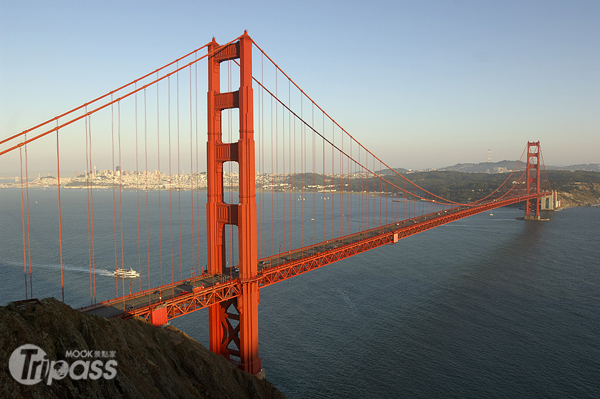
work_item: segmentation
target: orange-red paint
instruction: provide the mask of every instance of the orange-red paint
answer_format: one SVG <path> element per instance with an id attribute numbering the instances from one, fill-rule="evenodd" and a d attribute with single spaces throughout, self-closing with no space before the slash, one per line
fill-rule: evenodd
<path id="1" fill-rule="evenodd" d="M 541 172 L 540 163 L 540 143 L 539 142 L 528 142 L 527 147 L 526 180 L 526 194 L 532 194 L 534 193 L 538 195 L 536 198 L 526 201 L 526 218 L 539 219 L 540 217 L 540 210 L 539 197 L 541 185 L 540 172 Z"/>
<path id="2" fill-rule="evenodd" d="M 256 375 L 262 367 L 258 353 L 258 306 L 259 300 L 258 283 L 250 280 L 257 275 L 257 246 L 256 233 L 257 229 L 255 189 L 255 149 L 253 119 L 252 63 L 252 39 L 245 33 L 239 41 L 220 47 L 215 40 L 209 43 L 208 74 L 209 85 L 208 92 L 207 193 L 207 265 L 209 274 L 223 274 L 226 264 L 225 224 L 238 225 L 239 261 L 241 295 L 220 303 L 209 306 L 209 338 L 211 350 L 232 360 L 232 356 L 239 359 L 239 368 Z M 223 164 L 228 161 L 234 161 L 239 163 L 239 204 L 225 204 L 223 196 Z M 220 62 L 240 58 L 240 88 L 237 92 L 220 93 Z M 222 143 L 221 110 L 238 107 L 240 134 L 238 143 Z"/>

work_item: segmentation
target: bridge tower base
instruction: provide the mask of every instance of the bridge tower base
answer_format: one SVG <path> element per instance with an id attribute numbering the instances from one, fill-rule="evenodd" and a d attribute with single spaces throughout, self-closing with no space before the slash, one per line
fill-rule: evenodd
<path id="1" fill-rule="evenodd" d="M 241 294 L 233 299 L 209 306 L 209 332 L 210 350 L 236 363 L 244 371 L 256 375 L 262 371 L 260 358 L 258 354 L 258 314 L 259 294 L 258 283 L 250 280 L 257 274 L 257 248 L 256 233 L 257 229 L 255 187 L 255 148 L 253 124 L 252 53 L 252 39 L 246 33 L 236 42 L 221 47 L 214 39 L 209 45 L 208 70 L 208 93 L 207 192 L 207 265 L 209 274 L 226 274 L 226 252 L 225 225 L 234 225 L 238 227 L 239 275 L 242 285 Z M 239 166 L 239 204 L 228 204 L 224 202 L 223 166 L 225 162 L 237 162 Z M 240 59 L 240 86 L 239 91 L 220 93 L 220 62 Z M 239 113 L 239 141 L 231 143 L 222 143 L 221 111 L 238 107 Z"/>

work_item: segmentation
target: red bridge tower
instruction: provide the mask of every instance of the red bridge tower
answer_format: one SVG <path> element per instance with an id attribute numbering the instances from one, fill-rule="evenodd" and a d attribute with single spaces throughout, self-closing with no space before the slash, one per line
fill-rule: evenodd
<path id="1" fill-rule="evenodd" d="M 540 186 L 541 182 L 540 175 L 540 143 L 539 142 L 528 142 L 527 147 L 526 181 L 526 194 L 531 194 L 533 193 L 540 194 Z M 526 207 L 525 220 L 540 220 L 540 200 L 538 196 L 535 200 L 526 200 Z"/>
<path id="2" fill-rule="evenodd" d="M 208 272 L 212 274 L 223 274 L 226 266 L 225 224 L 238 226 L 239 274 L 242 285 L 241 295 L 232 299 L 209 307 L 210 350 L 237 363 L 241 369 L 255 375 L 261 371 L 261 363 L 258 353 L 258 311 L 259 295 L 258 282 L 250 281 L 257 273 L 257 224 L 255 190 L 255 148 L 253 123 L 252 52 L 252 41 L 245 31 L 239 41 L 220 47 L 214 39 L 209 45 L 208 72 L 208 103 L 207 182 L 207 244 Z M 239 162 L 239 204 L 224 203 L 223 174 L 223 164 L 230 161 Z M 220 62 L 240 58 L 240 86 L 239 91 L 220 93 Z M 222 143 L 221 110 L 239 108 L 239 141 L 231 143 Z"/>

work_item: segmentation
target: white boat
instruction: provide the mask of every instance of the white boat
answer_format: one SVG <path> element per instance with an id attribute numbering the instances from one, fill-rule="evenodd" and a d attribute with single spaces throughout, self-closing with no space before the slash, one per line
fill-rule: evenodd
<path id="1" fill-rule="evenodd" d="M 123 269 L 118 269 L 114 272 L 114 276 L 124 278 L 137 278 L 141 275 L 140 274 L 134 270 L 130 268 L 129 270 Z"/>

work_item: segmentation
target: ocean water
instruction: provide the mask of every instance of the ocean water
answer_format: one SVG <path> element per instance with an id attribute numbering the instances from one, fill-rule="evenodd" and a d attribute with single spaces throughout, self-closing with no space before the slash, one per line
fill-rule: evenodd
<path id="1" fill-rule="evenodd" d="M 436 397 L 481 398 L 531 397 L 572 398 L 600 397 L 600 208 L 574 208 L 546 214 L 550 221 L 530 222 L 515 220 L 523 211 L 509 207 L 454 222 L 263 289 L 260 294 L 259 319 L 260 354 L 268 379 L 290 398 L 427 398 Z M 19 190 L 2 190 L 0 208 L 0 269 L 4 282 L 0 287 L 0 304 L 24 297 L 24 288 L 20 201 L 12 206 Z M 46 227 L 44 220 L 56 208 L 48 193 L 30 189 L 30 207 L 37 199 L 39 208 L 31 212 L 40 219 L 32 225 L 33 288 L 35 297 L 60 296 L 60 275 L 56 244 L 45 238 L 54 227 Z M 76 307 L 90 302 L 86 210 L 78 209 L 82 217 L 73 216 L 65 271 L 66 301 Z M 173 320 L 173 324 L 203 344 L 208 345 L 207 310 L 201 311 Z M 114 279 L 105 276 L 114 265 L 114 251 L 98 253 L 96 279 L 99 297 L 128 287 L 115 287 Z M 97 221 L 105 220 L 109 232 L 97 236 L 98 243 L 113 241 L 112 216 L 108 214 Z M 124 245 L 125 262 L 138 264 L 137 239 L 132 246 Z M 102 201 L 112 213 L 112 192 L 98 193 L 98 212 L 101 216 Z M 69 209 L 79 206 L 82 192 L 71 190 L 64 201 L 74 200 Z M 124 223 L 131 226 L 135 220 L 128 211 Z M 168 270 L 163 279 L 171 275 L 170 260 L 164 262 Z M 162 277 L 155 273 L 152 282 Z"/>
<path id="2" fill-rule="evenodd" d="M 547 214 L 549 222 L 525 222 L 514 219 L 523 213 L 516 208 L 502 208 L 455 222 L 277 284 L 261 291 L 260 316 L 260 355 L 269 380 L 291 398 L 430 398 L 435 397 L 484 398 L 589 398 L 600 396 L 600 208 L 569 209 Z M 205 315 L 193 315 L 173 323 L 203 342 L 207 342 Z"/>

